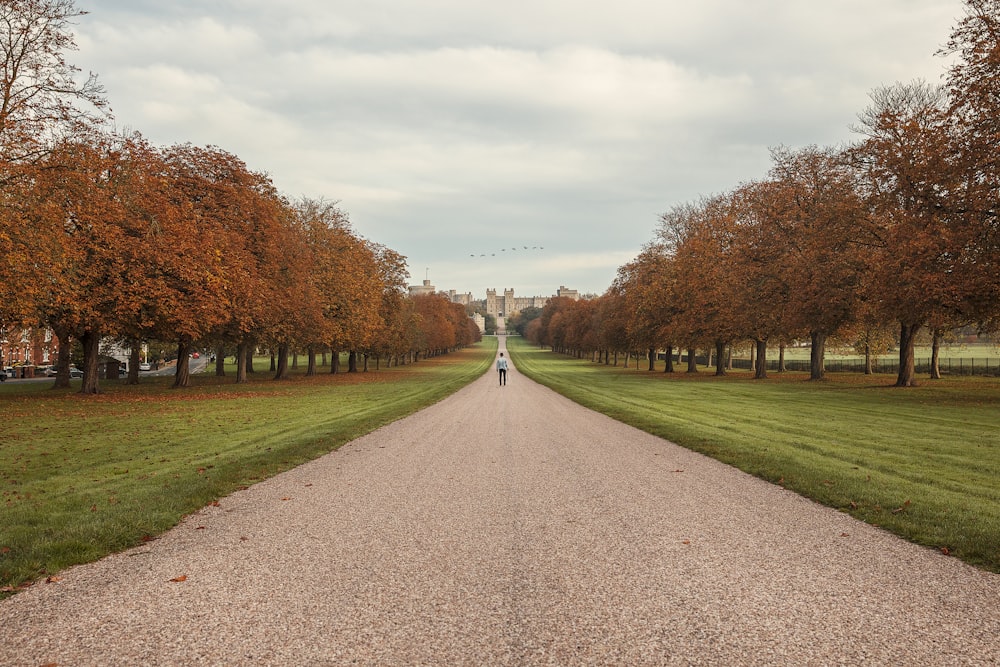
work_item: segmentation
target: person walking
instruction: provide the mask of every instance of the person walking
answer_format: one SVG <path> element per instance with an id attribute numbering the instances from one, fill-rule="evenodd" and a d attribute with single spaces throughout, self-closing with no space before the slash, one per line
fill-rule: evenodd
<path id="1" fill-rule="evenodd" d="M 500 386 L 505 386 L 508 366 L 508 362 L 501 351 L 497 363 L 497 368 L 499 376 L 499 382 Z"/>

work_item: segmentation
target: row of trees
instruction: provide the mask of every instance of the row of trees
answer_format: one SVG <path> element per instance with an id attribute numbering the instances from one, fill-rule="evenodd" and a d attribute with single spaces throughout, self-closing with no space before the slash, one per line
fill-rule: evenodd
<path id="1" fill-rule="evenodd" d="M 811 377 L 822 378 L 826 340 L 836 336 L 869 349 L 894 325 L 900 354 L 898 386 L 914 383 L 913 344 L 919 331 L 929 328 L 935 340 L 943 331 L 969 325 L 996 330 L 1000 309 L 1000 0 L 966 0 L 966 12 L 941 54 L 955 57 L 943 88 L 918 82 L 875 90 L 856 128 L 864 139 L 848 147 L 772 150 L 773 165 L 766 179 L 745 183 L 730 192 L 672 208 L 663 215 L 655 238 L 633 262 L 621 268 L 613 287 L 596 304 L 551 303 L 532 331 L 539 342 L 580 350 L 700 348 L 714 350 L 718 373 L 724 373 L 725 347 L 748 339 L 756 344 L 756 377 L 766 377 L 767 346 L 809 338 L 812 346 Z"/>
<path id="2" fill-rule="evenodd" d="M 315 373 L 317 353 L 348 351 L 395 359 L 438 353 L 476 341 L 480 333 L 461 307 L 440 296 L 404 299 L 405 258 L 390 249 L 357 236 L 342 209 L 322 199 L 289 200 L 276 191 L 267 175 L 251 170 L 238 157 L 217 148 L 183 145 L 155 148 L 139 134 L 106 132 L 106 100 L 93 75 L 80 86 L 62 54 L 73 46 L 69 26 L 78 13 L 70 0 L 16 0 L 2 4 L 0 34 L 5 57 L 0 132 L 0 326 L 50 327 L 60 340 L 57 384 L 69 384 L 69 341 L 78 340 L 83 346 L 84 392 L 97 392 L 100 342 L 111 337 L 132 344 L 132 381 L 137 381 L 140 340 L 177 340 L 176 387 L 189 384 L 187 360 L 194 344 L 234 350 L 238 359 L 237 382 L 246 381 L 247 357 L 259 346 L 276 352 L 278 379 L 287 376 L 289 351 L 304 351 L 309 357 L 308 373 Z"/>

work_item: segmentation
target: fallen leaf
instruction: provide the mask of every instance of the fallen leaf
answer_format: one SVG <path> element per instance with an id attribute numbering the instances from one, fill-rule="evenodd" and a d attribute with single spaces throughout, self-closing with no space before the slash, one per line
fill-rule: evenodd
<path id="1" fill-rule="evenodd" d="M 0 547 L 0 555 L 9 553 L 11 551 L 11 547 Z"/>
<path id="2" fill-rule="evenodd" d="M 310 487 L 314 485 L 312 483 L 309 483 L 305 484 L 306 487 Z"/>
<path id="3" fill-rule="evenodd" d="M 671 472 L 676 473 L 682 473 L 685 471 L 681 469 L 676 469 Z"/>
<path id="4" fill-rule="evenodd" d="M 218 501 L 214 501 L 208 504 L 211 506 L 216 507 L 220 506 L 220 504 Z"/>
<path id="5" fill-rule="evenodd" d="M 289 497 L 284 497 L 280 499 L 283 501 L 287 501 L 292 499 Z"/>
<path id="6" fill-rule="evenodd" d="M 248 541 L 249 539 L 249 538 L 245 536 L 241 536 L 240 539 L 240 541 Z"/>
<path id="7" fill-rule="evenodd" d="M 183 582 L 187 580 L 187 576 L 185 575 L 181 575 L 179 576 L 169 580 L 169 582 Z"/>
<path id="8" fill-rule="evenodd" d="M 682 543 L 683 544 L 687 545 L 691 544 L 690 540 L 683 540 Z"/>
<path id="9" fill-rule="evenodd" d="M 202 525 L 196 527 L 196 530 L 205 530 L 206 528 L 206 526 Z"/>
<path id="10" fill-rule="evenodd" d="M 948 547 L 941 547 L 940 549 L 943 555 L 949 556 L 950 555 L 950 551 Z"/>
<path id="11" fill-rule="evenodd" d="M 848 533 L 844 532 L 839 536 L 844 537 L 848 537 L 851 535 Z"/>
<path id="12" fill-rule="evenodd" d="M 906 509 L 907 509 L 910 504 L 911 500 L 906 500 L 903 505 L 893 510 L 892 511 L 893 514 L 897 514 L 902 512 Z"/>
<path id="13" fill-rule="evenodd" d="M 45 579 L 46 583 L 56 583 L 62 581 L 61 577 L 54 576 L 50 576 Z"/>
<path id="14" fill-rule="evenodd" d="M 858 505 L 856 502 L 852 501 L 850 503 L 850 507 L 853 509 L 858 509 Z"/>
<path id="15" fill-rule="evenodd" d="M 97 508 L 96 504 L 93 504 L 90 509 L 91 512 L 97 512 Z"/>

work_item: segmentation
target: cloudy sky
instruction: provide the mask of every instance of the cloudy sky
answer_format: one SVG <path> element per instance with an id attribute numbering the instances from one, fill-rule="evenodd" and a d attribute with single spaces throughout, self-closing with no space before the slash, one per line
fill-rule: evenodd
<path id="1" fill-rule="evenodd" d="M 935 54 L 964 10 L 960 0 L 621 0 L 513 0 L 490 3 L 471 0 L 77 0 L 78 8 L 91 12 L 75 26 L 79 48 L 70 61 L 97 74 L 107 89 L 118 126 L 139 131 L 156 144 L 216 145 L 239 156 L 253 169 L 267 172 L 283 194 L 339 201 L 360 234 L 406 255 L 413 280 L 484 297 L 486 288 L 513 288 L 518 295 L 550 295 L 560 286 L 603 294 L 617 273 L 652 238 L 661 212 L 767 174 L 770 146 L 837 145 L 858 138 L 849 129 L 875 87 L 918 78 L 938 82 L 947 62 Z"/>

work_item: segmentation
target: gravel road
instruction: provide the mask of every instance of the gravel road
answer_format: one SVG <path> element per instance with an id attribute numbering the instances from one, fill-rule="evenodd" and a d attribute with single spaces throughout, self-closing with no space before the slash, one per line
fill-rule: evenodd
<path id="1" fill-rule="evenodd" d="M 577 406 L 511 370 L 506 387 L 499 387 L 494 371 L 439 404 L 350 443 L 332 454 L 221 500 L 148 545 L 64 572 L 56 583 L 43 583 L 0 603 L 0 665 L 987 665 L 1000 663 L 1000 577 L 906 542 L 748 475 Z"/>

